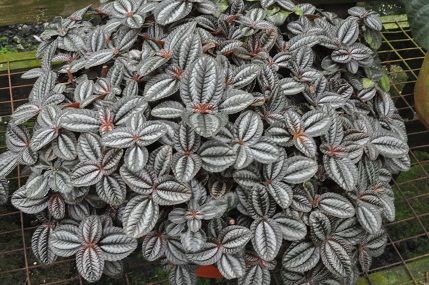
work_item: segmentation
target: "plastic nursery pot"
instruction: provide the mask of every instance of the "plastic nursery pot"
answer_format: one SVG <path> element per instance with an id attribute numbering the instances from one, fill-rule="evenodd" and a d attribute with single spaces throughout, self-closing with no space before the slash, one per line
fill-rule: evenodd
<path id="1" fill-rule="evenodd" d="M 429 53 L 427 53 L 421 69 L 419 75 L 417 82 L 416 82 L 414 94 L 415 104 L 416 111 L 420 120 L 423 122 L 427 129 L 429 129 Z"/>
<path id="2" fill-rule="evenodd" d="M 222 279 L 223 277 L 222 275 L 216 266 L 212 265 L 208 265 L 204 266 L 199 266 L 195 271 L 197 277 L 215 279 Z"/>

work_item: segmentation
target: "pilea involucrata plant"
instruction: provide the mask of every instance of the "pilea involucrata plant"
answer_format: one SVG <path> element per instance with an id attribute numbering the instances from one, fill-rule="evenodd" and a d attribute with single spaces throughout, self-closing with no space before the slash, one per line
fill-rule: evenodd
<path id="1" fill-rule="evenodd" d="M 143 0 L 119 0 L 105 3 L 97 8 L 86 7 L 67 18 L 58 18 L 44 31 L 37 54 L 43 66 L 24 73 L 23 78 L 37 78 L 27 103 L 16 108 L 6 133 L 8 151 L 1 154 L 0 176 L 6 177 L 18 163 L 31 170 L 27 183 L 11 195 L 12 204 L 25 213 L 36 214 L 43 223 L 33 234 L 32 249 L 42 263 L 51 263 L 58 257 L 75 256 L 78 271 L 87 281 L 96 281 L 103 275 L 121 274 L 123 259 L 138 247 L 147 261 L 160 260 L 169 271 L 171 284 L 196 284 L 195 268 L 200 265 L 215 265 L 226 279 L 238 279 L 239 284 L 270 284 L 270 271 L 280 271 L 285 284 L 354 284 L 360 270 L 367 271 L 373 257 L 382 254 L 387 239 L 382 224 L 395 218 L 394 198 L 390 184 L 391 175 L 407 169 L 410 165 L 405 127 L 384 85 L 374 48 L 379 46 L 381 23 L 377 14 L 358 7 L 349 10 L 350 17 L 343 19 L 308 4 L 298 4 L 289 0 L 242 1 L 178 0 L 147 1 Z M 2 190 L 8 185 L 1 179 Z"/>

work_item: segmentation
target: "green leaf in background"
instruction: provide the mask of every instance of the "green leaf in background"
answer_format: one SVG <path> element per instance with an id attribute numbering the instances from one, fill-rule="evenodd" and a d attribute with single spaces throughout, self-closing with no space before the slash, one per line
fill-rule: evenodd
<path id="1" fill-rule="evenodd" d="M 409 23 L 415 40 L 422 46 L 427 49 L 429 49 L 429 0 L 404 0 L 403 2 L 405 3 L 407 11 Z"/>
<path id="2" fill-rule="evenodd" d="M 366 29 L 364 32 L 364 38 L 366 42 L 373 50 L 377 50 L 381 47 L 382 43 L 382 37 L 380 32 L 370 29 Z"/>
<path id="3" fill-rule="evenodd" d="M 267 14 L 267 18 L 271 21 L 277 25 L 279 25 L 283 24 L 286 20 L 286 19 L 291 13 L 291 12 L 284 10 L 276 6 L 272 7 L 274 8 L 268 9 L 266 10 Z"/>
<path id="4" fill-rule="evenodd" d="M 221 13 L 225 12 L 228 9 L 229 5 L 229 4 L 227 0 L 218 0 L 215 2 L 218 8 Z"/>
<path id="5" fill-rule="evenodd" d="M 391 88 L 390 84 L 390 80 L 389 76 L 386 71 L 387 70 L 382 70 L 382 75 L 379 82 L 380 87 L 386 92 L 389 92 Z"/>
<path id="6" fill-rule="evenodd" d="M 305 13 L 304 12 L 302 8 L 298 6 L 296 6 L 294 12 L 296 15 L 301 16 Z"/>
<path id="7" fill-rule="evenodd" d="M 363 86 L 364 89 L 368 89 L 374 87 L 374 81 L 370 80 L 372 79 L 367 78 L 363 78 L 362 82 Z"/>

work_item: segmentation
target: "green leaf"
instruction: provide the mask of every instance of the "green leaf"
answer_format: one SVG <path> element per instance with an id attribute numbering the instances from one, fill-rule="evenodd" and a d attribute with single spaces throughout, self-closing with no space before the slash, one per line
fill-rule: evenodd
<path id="1" fill-rule="evenodd" d="M 374 81 L 370 80 L 372 79 L 367 78 L 363 78 L 362 81 L 362 85 L 364 89 L 368 89 L 374 87 L 375 85 Z"/>
<path id="2" fill-rule="evenodd" d="M 413 35 L 414 39 L 423 47 L 426 49 L 429 49 L 429 21 L 428 23 L 429 15 L 429 0 L 408 0 L 403 2 L 405 3 L 407 10 L 408 18 Z"/>
<path id="3" fill-rule="evenodd" d="M 382 75 L 379 82 L 380 87 L 386 92 L 389 92 L 391 88 L 390 80 L 389 76 L 385 70 L 383 70 L 382 73 Z"/>

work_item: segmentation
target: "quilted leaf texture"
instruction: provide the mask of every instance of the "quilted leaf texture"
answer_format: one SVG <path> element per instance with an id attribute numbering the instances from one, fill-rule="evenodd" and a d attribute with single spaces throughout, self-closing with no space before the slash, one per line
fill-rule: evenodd
<path id="1" fill-rule="evenodd" d="M 88 282 L 98 282 L 103 275 L 116 276 L 123 273 L 127 258 L 139 245 L 138 253 L 150 262 L 161 261 L 169 272 L 168 281 L 174 285 L 190 285 L 198 283 L 196 274 L 208 266 L 226 279 L 236 279 L 239 285 L 267 285 L 272 283 L 271 271 L 280 270 L 284 284 L 356 284 L 357 273 L 370 270 L 372 259 L 383 252 L 387 239 L 383 223 L 395 219 L 394 195 L 390 183 L 392 175 L 408 169 L 411 164 L 405 126 L 377 70 L 381 70 L 375 49 L 380 43 L 382 25 L 379 15 L 362 7 L 351 8 L 344 19 L 301 1 L 281 0 L 246 1 L 178 0 L 112 0 L 102 2 L 97 8 L 88 6 L 47 26 L 36 54 L 42 66 L 24 72 L 23 78 L 36 80 L 26 103 L 14 109 L 5 134 L 6 150 L 0 153 L 0 204 L 6 204 L 9 198 L 15 208 L 40 220 L 32 237 L 32 249 L 39 262 L 48 264 L 60 257 L 74 258 L 80 275 Z M 17 166 L 28 170 L 28 180 L 18 189 L 9 188 L 8 177 L 13 177 Z"/>
<path id="2" fill-rule="evenodd" d="M 51 235 L 49 240 L 52 249 L 54 253 L 60 256 L 67 256 L 76 255 L 76 264 L 79 272 L 86 281 L 93 282 L 100 279 L 104 269 L 105 261 L 115 261 L 120 260 L 127 256 L 136 249 L 137 245 L 136 240 L 126 235 L 122 228 L 114 227 L 108 224 L 103 224 L 99 216 L 88 216 L 80 224 L 65 224 L 55 229 Z M 40 244 L 40 236 L 37 241 L 35 237 L 32 239 Z"/>

